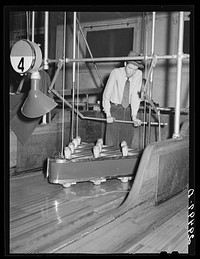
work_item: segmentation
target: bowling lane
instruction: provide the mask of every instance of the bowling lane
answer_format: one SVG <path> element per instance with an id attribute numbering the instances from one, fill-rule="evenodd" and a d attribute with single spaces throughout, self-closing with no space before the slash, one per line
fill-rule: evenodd
<path id="1" fill-rule="evenodd" d="M 10 253 L 34 253 L 47 252 L 65 243 L 66 239 L 69 239 L 74 235 L 85 228 L 91 223 L 107 211 L 120 205 L 128 194 L 130 189 L 131 182 L 123 183 L 119 180 L 115 179 L 111 179 L 104 182 L 99 186 L 95 186 L 90 182 L 84 182 L 73 185 L 69 188 L 64 188 L 60 185 L 54 184 L 50 184 L 44 176 L 43 172 L 37 172 L 24 176 L 13 177 L 10 181 Z"/>

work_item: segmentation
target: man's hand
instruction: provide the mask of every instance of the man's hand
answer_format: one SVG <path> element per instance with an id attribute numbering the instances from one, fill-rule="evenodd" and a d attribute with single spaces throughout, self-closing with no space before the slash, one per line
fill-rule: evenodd
<path id="1" fill-rule="evenodd" d="M 138 119 L 134 116 L 132 116 L 132 120 L 134 123 L 135 128 L 136 127 L 141 126 L 141 122 L 142 124 L 141 120 Z"/>
<path id="2" fill-rule="evenodd" d="M 115 119 L 115 118 L 110 115 L 108 116 L 107 116 L 106 120 L 107 118 L 107 123 L 113 123 Z"/>

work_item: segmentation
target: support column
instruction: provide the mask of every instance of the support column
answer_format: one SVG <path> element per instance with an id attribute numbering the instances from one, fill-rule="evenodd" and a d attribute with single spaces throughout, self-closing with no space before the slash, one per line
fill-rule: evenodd
<path id="1" fill-rule="evenodd" d="M 181 78 L 182 68 L 183 42 L 184 24 L 184 12 L 180 12 L 179 21 L 179 37 L 178 41 L 177 66 L 177 80 L 176 97 L 175 116 L 174 129 L 173 138 L 179 138 L 180 136 L 180 131 L 179 133 L 180 125 L 180 108 L 181 90 Z"/>

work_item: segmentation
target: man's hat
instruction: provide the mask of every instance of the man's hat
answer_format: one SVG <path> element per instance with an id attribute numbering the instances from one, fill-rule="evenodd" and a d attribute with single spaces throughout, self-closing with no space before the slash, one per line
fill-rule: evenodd
<path id="1" fill-rule="evenodd" d="M 128 60 L 127 63 L 130 63 L 138 67 L 139 68 L 144 68 L 144 66 L 141 60 L 135 61 L 137 60 Z M 138 53 L 134 51 L 130 51 L 128 55 L 128 57 L 136 57 L 141 55 L 139 54 Z"/>

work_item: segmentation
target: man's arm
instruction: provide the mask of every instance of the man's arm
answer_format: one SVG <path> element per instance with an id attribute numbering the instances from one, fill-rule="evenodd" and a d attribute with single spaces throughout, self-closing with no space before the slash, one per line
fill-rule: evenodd
<path id="1" fill-rule="evenodd" d="M 107 120 L 108 123 L 112 123 L 114 119 L 111 115 L 110 110 L 111 105 L 110 104 L 111 94 L 112 96 L 114 84 L 116 79 L 115 75 L 115 71 L 113 70 L 110 75 L 105 88 L 103 94 L 102 103 L 103 109 L 106 114 Z"/>
<path id="2" fill-rule="evenodd" d="M 131 101 L 131 105 L 132 121 L 134 122 L 134 126 L 140 126 L 141 124 L 141 122 L 138 118 L 137 120 L 137 115 L 139 108 L 141 99 L 140 98 L 140 93 L 142 85 L 142 71 L 140 70 L 138 70 L 138 73 L 136 79 L 135 84 L 137 87 L 136 91 L 134 95 L 132 95 Z"/>

